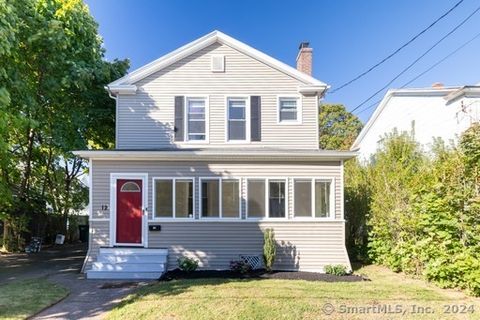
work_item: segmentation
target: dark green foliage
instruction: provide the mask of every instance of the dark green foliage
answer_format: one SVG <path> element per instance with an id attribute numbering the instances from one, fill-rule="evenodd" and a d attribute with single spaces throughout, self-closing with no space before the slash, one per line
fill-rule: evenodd
<path id="1" fill-rule="evenodd" d="M 177 260 L 179 269 L 185 272 L 191 272 L 195 271 L 198 267 L 198 261 L 192 258 L 184 257 L 182 257 Z"/>
<path id="2" fill-rule="evenodd" d="M 321 149 L 336 150 L 349 150 L 355 139 L 363 126 L 362 122 L 354 115 L 346 110 L 345 106 L 338 104 L 325 104 L 320 106 L 319 119 L 319 144 Z"/>
<path id="3" fill-rule="evenodd" d="M 247 262 L 242 259 L 238 260 L 230 261 L 230 270 L 234 272 L 238 272 L 239 273 L 244 274 L 248 273 L 252 271 L 252 267 Z"/>
<path id="4" fill-rule="evenodd" d="M 276 247 L 275 234 L 273 229 L 269 228 L 264 230 L 264 238 L 263 255 L 264 265 L 267 271 L 271 271 L 274 263 L 275 262 L 276 252 Z"/>
<path id="5" fill-rule="evenodd" d="M 348 274 L 348 271 L 346 266 L 342 265 L 327 265 L 323 268 L 325 269 L 325 273 L 333 275 L 342 276 L 344 276 Z"/>
<path id="6" fill-rule="evenodd" d="M 385 265 L 396 271 L 422 276 L 444 287 L 453 287 L 465 289 L 475 295 L 480 296 L 480 126 L 475 124 L 463 134 L 457 147 L 447 147 L 437 141 L 431 153 L 423 153 L 410 135 L 394 133 L 385 138 L 382 146 L 368 165 L 351 169 L 362 173 L 346 180 L 346 200 L 361 204 L 356 207 L 364 212 L 354 214 L 367 217 L 369 257 L 376 263 Z M 354 196 L 364 193 L 365 197 L 359 199 Z M 347 211 L 355 209 L 351 207 Z"/>

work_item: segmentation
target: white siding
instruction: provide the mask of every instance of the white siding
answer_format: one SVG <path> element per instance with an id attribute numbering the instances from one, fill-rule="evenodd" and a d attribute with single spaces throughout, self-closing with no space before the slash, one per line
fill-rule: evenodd
<path id="1" fill-rule="evenodd" d="M 459 135 L 464 131 L 474 122 L 480 121 L 480 99 L 476 98 L 466 98 L 460 99 L 448 104 L 443 95 L 431 96 L 406 95 L 393 95 L 383 110 L 376 119 L 359 145 L 360 149 L 360 158 L 367 159 L 376 152 L 379 143 L 386 133 L 390 133 L 395 129 L 400 131 L 414 132 L 415 139 L 427 150 L 432 143 L 434 138 L 442 138 L 447 144 L 451 141 L 456 141 Z"/>
<path id="2" fill-rule="evenodd" d="M 304 84 L 299 81 L 227 46 L 216 43 L 180 61 L 137 82 L 139 91 L 135 96 L 120 95 L 118 102 L 117 137 L 117 149 L 143 149 L 173 146 L 174 95 L 207 95 L 209 99 L 209 144 L 194 144 L 193 147 L 257 147 L 262 146 L 273 147 L 318 149 L 317 113 L 318 105 L 316 96 L 303 96 L 302 124 L 285 126 L 277 124 L 277 95 L 297 93 L 298 86 Z M 226 111 L 225 98 L 229 95 L 261 95 L 262 111 L 262 141 L 240 144 L 236 143 L 232 144 L 225 143 L 225 123 Z M 215 73 L 210 71 L 210 58 L 212 54 L 225 54 L 225 73 Z M 189 146 L 186 142 L 178 146 Z"/>

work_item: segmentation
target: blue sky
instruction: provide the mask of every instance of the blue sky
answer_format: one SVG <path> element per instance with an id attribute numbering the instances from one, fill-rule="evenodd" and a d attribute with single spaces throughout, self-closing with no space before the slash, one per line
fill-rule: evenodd
<path id="1" fill-rule="evenodd" d="M 368 1 L 341 0 L 333 1 L 262 1 L 258 0 L 216 1 L 212 0 L 198 1 L 177 0 L 165 1 L 130 0 L 87 0 L 91 13 L 99 24 L 99 31 L 104 40 L 107 60 L 129 58 L 133 70 L 215 29 L 222 31 L 294 67 L 299 42 L 307 40 L 314 49 L 314 76 L 335 88 L 362 72 L 389 54 L 435 20 L 458 1 L 419 0 L 387 1 L 374 0 Z M 367 76 L 334 94 L 327 95 L 325 101 L 345 104 L 351 110 L 380 88 L 476 9 L 479 4 L 479 0 L 465 0 L 458 8 L 399 54 Z M 411 84 L 410 87 L 430 86 L 433 82 L 441 82 L 447 85 L 474 84 L 480 82 L 480 36 L 453 56 Z M 395 82 L 390 87 L 399 87 L 419 74 L 480 32 L 480 11 Z M 374 109 L 373 107 L 358 114 L 362 120 L 366 121 Z M 381 98 L 384 94 L 380 94 L 362 107 L 358 112 Z"/>

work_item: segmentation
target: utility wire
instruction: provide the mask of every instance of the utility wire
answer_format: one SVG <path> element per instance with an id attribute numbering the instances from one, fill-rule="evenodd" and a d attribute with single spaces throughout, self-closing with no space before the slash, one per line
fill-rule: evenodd
<path id="1" fill-rule="evenodd" d="M 480 10 L 480 5 L 466 18 L 459 24 L 433 45 L 420 56 L 405 68 L 385 85 L 370 96 L 361 103 L 354 108 L 351 112 L 355 111 L 369 101 L 379 93 L 385 89 L 406 72 L 431 51 L 463 25 L 474 15 Z"/>
<path id="2" fill-rule="evenodd" d="M 330 94 L 332 94 L 340 90 L 354 82 L 363 77 L 391 58 L 414 41 L 423 34 L 444 18 L 460 5 L 464 0 L 460 0 L 451 8 L 448 11 L 438 18 L 427 27 L 420 32 L 404 44 L 393 52 L 379 62 L 357 76 L 331 91 Z"/>
<path id="3" fill-rule="evenodd" d="M 440 60 L 418 75 L 401 86 L 399 89 L 401 89 L 405 87 L 416 80 L 424 75 L 454 55 L 462 49 L 478 38 L 480 37 L 480 33 L 477 33 L 476 35 L 466 42 L 464 43 L 453 51 Z M 372 104 L 365 108 L 359 111 L 357 114 L 358 115 L 371 108 L 381 102 L 384 99 L 381 99 Z"/>

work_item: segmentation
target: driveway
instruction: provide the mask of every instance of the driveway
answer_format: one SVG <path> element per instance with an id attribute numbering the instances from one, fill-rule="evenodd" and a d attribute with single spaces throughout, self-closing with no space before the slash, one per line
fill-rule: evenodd
<path id="1" fill-rule="evenodd" d="M 147 283 L 128 282 L 105 280 L 86 280 L 83 274 L 79 273 L 86 253 L 86 247 L 83 243 L 47 249 L 37 254 L 16 254 L 0 256 L 0 284 L 16 280 L 31 278 L 46 277 L 51 281 L 59 284 L 69 289 L 70 293 L 64 300 L 36 315 L 31 319 L 100 319 L 124 297 L 137 287 Z"/>

